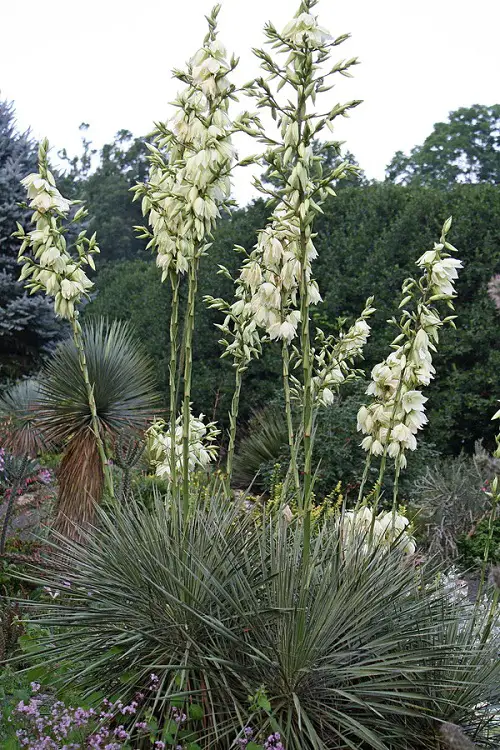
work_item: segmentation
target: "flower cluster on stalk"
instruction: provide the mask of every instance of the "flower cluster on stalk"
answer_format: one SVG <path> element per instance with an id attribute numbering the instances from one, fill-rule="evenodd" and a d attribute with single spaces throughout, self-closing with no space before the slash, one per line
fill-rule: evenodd
<path id="1" fill-rule="evenodd" d="M 341 384 L 356 377 L 358 373 L 353 368 L 355 359 L 362 357 L 364 347 L 370 334 L 370 327 L 366 320 L 376 311 L 372 306 L 373 296 L 367 300 L 365 307 L 360 316 L 346 332 L 341 332 L 337 335 L 326 336 L 321 329 L 316 329 L 315 344 L 312 350 L 313 358 L 313 373 L 312 382 L 313 396 L 316 401 L 324 406 L 333 405 L 335 392 Z M 295 396 L 300 395 L 300 384 L 298 380 L 292 377 Z"/>
<path id="2" fill-rule="evenodd" d="M 85 231 L 81 231 L 76 238 L 74 245 L 74 256 L 69 250 L 65 235 L 68 228 L 64 223 L 68 217 L 71 207 L 80 202 L 70 201 L 63 197 L 57 188 L 54 177 L 48 167 L 48 142 L 43 140 L 39 149 L 39 171 L 29 175 L 21 181 L 27 191 L 28 207 L 34 210 L 31 218 L 36 227 L 27 233 L 20 223 L 15 234 L 22 242 L 17 261 L 23 264 L 20 279 L 31 292 L 42 291 L 47 295 L 53 297 L 56 316 L 68 319 L 74 317 L 75 307 L 93 286 L 84 269 L 87 265 L 95 269 L 93 255 L 99 252 L 95 236 L 88 238 Z M 86 216 L 86 211 L 82 206 L 76 213 L 71 222 L 78 222 Z"/>
<path id="3" fill-rule="evenodd" d="M 286 207 L 281 203 L 274 213 L 268 226 L 259 232 L 257 245 L 243 265 L 240 275 L 241 288 L 249 290 L 250 296 L 248 307 L 258 325 L 265 330 L 271 340 L 278 339 L 290 342 L 296 337 L 301 315 L 297 307 L 303 260 L 300 239 L 300 228 L 296 218 L 287 214 Z M 322 300 L 316 281 L 311 276 L 311 262 L 318 254 L 310 237 L 307 243 L 305 267 L 304 272 L 307 284 L 307 292 L 310 304 L 316 305 Z"/>
<path id="4" fill-rule="evenodd" d="M 358 509 L 347 511 L 340 520 L 343 535 L 348 548 L 359 541 L 363 543 L 362 549 L 366 554 L 373 547 L 384 547 L 388 549 L 395 546 L 398 550 L 406 554 L 414 554 L 416 549 L 415 542 L 410 532 L 410 521 L 404 514 L 391 511 L 382 512 L 377 515 L 375 510 L 363 505 Z"/>
<path id="5" fill-rule="evenodd" d="M 374 398 L 369 405 L 363 405 L 358 412 L 358 429 L 366 435 L 361 444 L 364 449 L 374 456 L 387 455 L 395 460 L 400 469 L 406 466 L 405 451 L 417 449 L 416 435 L 428 421 L 425 412 L 426 398 L 420 389 L 429 384 L 435 373 L 432 356 L 439 339 L 439 329 L 446 323 L 453 325 L 454 315 L 442 318 L 434 303 L 444 300 L 453 311 L 452 299 L 456 296 L 454 285 L 463 262 L 451 256 L 457 250 L 445 239 L 452 224 L 449 218 L 444 224 L 440 241 L 434 244 L 433 249 L 424 253 L 416 263 L 424 272 L 419 280 L 407 279 L 403 285 L 403 299 L 399 308 L 403 308 L 411 301 L 415 302 L 412 311 L 404 310 L 400 321 L 392 320 L 398 327 L 400 332 L 391 345 L 392 351 L 384 361 L 373 368 L 366 393 Z"/>
<path id="6" fill-rule="evenodd" d="M 258 329 L 250 304 L 251 295 L 248 288 L 236 280 L 235 285 L 235 293 L 236 301 L 231 303 L 221 298 L 215 298 L 209 295 L 204 296 L 204 300 L 208 307 L 224 313 L 225 317 L 223 323 L 214 325 L 221 331 L 223 338 L 218 342 L 225 348 L 221 358 L 231 357 L 235 368 L 241 372 L 245 370 L 252 359 L 258 359 L 262 350 L 261 338 Z M 220 266 L 220 273 L 232 280 L 230 273 L 226 267 Z"/>
<path id="7" fill-rule="evenodd" d="M 231 140 L 231 134 L 235 128 L 228 114 L 229 101 L 234 97 L 234 86 L 228 81 L 228 75 L 238 63 L 235 57 L 228 61 L 226 50 L 216 37 L 215 25 L 218 7 L 209 19 L 210 30 L 202 46 L 189 62 L 186 71 L 174 71 L 174 75 L 186 85 L 173 103 L 177 110 L 173 117 L 165 123 L 157 124 L 153 143 L 149 145 L 150 174 L 148 182 L 137 186 L 137 195 L 142 197 L 143 214 L 148 215 L 151 232 L 145 231 L 150 240 L 149 245 L 157 250 L 157 264 L 162 270 L 162 280 L 166 279 L 170 271 L 181 275 L 189 269 L 189 263 L 203 252 L 205 239 L 211 233 L 220 214 L 220 209 L 230 198 L 230 172 L 235 153 Z"/>
<path id="8" fill-rule="evenodd" d="M 303 0 L 296 16 L 280 32 L 270 23 L 265 28 L 267 41 L 285 57 L 281 66 L 263 49 L 255 51 L 267 76 L 259 78 L 247 86 L 248 93 L 255 98 L 258 107 L 268 109 L 278 124 L 280 139 L 268 138 L 262 129 L 259 140 L 267 147 L 262 159 L 271 185 L 255 180 L 256 187 L 275 202 L 276 207 L 266 228 L 260 232 L 257 245 L 245 262 L 240 276 L 241 284 L 251 292 L 250 307 L 259 326 L 264 328 L 270 339 L 279 339 L 289 344 L 300 334 L 300 344 L 294 351 L 295 366 L 303 365 L 303 385 L 293 378 L 295 393 L 306 390 L 309 402 L 328 404 L 333 401 L 333 390 L 347 377 L 349 361 L 355 356 L 338 356 L 340 343 L 319 333 L 316 350 L 308 343 L 309 309 L 321 301 L 318 285 L 312 275 L 312 263 L 318 254 L 314 244 L 313 222 L 327 197 L 335 194 L 331 184 L 345 177 L 354 168 L 345 161 L 323 172 L 322 157 L 314 152 L 314 142 L 325 128 L 332 130 L 334 119 L 345 115 L 360 102 L 353 101 L 321 111 L 322 94 L 332 88 L 331 77 L 338 73 L 349 77 L 349 69 L 358 62 L 352 58 L 327 67 L 332 49 L 346 40 L 346 35 L 334 39 L 318 22 L 318 18 L 311 12 L 316 0 Z M 364 344 L 369 330 L 365 318 L 369 316 L 365 310 L 349 338 L 357 337 L 357 343 Z M 279 94 L 286 82 L 296 93 L 296 103 L 290 98 L 282 100 Z M 271 87 L 271 81 L 277 81 L 274 92 Z M 339 143 L 328 143 L 338 149 Z"/>
<path id="9" fill-rule="evenodd" d="M 189 445 L 188 468 L 190 474 L 198 469 L 206 469 L 211 462 L 217 458 L 216 436 L 220 433 L 214 422 L 204 423 L 204 415 L 200 414 L 198 419 L 191 413 L 189 427 Z M 150 460 L 155 467 L 156 475 L 170 480 L 172 472 L 172 442 L 170 428 L 163 420 L 156 420 L 147 431 Z M 174 439 L 176 466 L 178 472 L 182 473 L 183 461 L 183 426 L 182 414 L 177 418 Z"/>

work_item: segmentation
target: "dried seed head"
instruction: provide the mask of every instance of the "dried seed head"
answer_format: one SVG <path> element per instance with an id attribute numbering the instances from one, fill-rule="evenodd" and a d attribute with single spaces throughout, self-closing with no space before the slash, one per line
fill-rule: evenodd
<path id="1" fill-rule="evenodd" d="M 443 723 L 440 727 L 439 731 L 445 743 L 445 746 L 451 750 L 475 750 L 476 746 L 463 732 L 459 726 L 451 723 Z"/>

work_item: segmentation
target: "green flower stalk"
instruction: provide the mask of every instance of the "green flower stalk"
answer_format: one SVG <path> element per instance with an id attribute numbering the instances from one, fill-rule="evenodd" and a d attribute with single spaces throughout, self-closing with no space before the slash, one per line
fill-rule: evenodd
<path id="1" fill-rule="evenodd" d="M 287 424 L 288 440 L 290 456 L 290 472 L 292 476 L 297 500 L 300 498 L 301 490 L 299 471 L 297 459 L 297 446 L 293 420 L 292 403 L 290 383 L 290 352 L 286 340 L 283 340 L 282 347 L 282 372 L 286 419 Z M 284 492 L 285 497 L 287 492 Z"/>
<path id="2" fill-rule="evenodd" d="M 169 381 L 170 400 L 169 398 L 170 420 L 170 434 L 175 435 L 177 411 L 177 368 L 178 334 L 179 298 L 180 280 L 179 275 L 170 270 L 170 278 L 172 294 L 170 326 L 169 330 L 170 340 Z M 171 461 L 171 475 L 173 488 L 177 485 L 177 464 L 174 446 L 175 444 L 173 440 L 170 459 Z"/>
<path id="3" fill-rule="evenodd" d="M 94 395 L 94 385 L 90 382 L 79 316 L 78 305 L 93 286 L 83 268 L 88 265 L 95 270 L 93 255 L 100 252 L 94 235 L 88 239 L 85 230 L 79 233 L 74 244 L 75 256 L 70 253 L 65 236 L 67 229 L 63 224 L 72 206 L 81 202 L 66 200 L 56 187 L 55 180 L 48 166 L 48 140 L 42 140 L 38 155 L 38 173 L 29 174 L 22 182 L 28 192 L 29 207 L 33 209 L 32 221 L 37 227 L 27 233 L 19 223 L 16 235 L 22 242 L 17 262 L 24 264 L 19 278 L 31 292 L 44 291 L 46 295 L 54 298 L 54 308 L 57 316 L 67 319 L 70 323 L 85 385 L 91 418 L 91 427 L 95 437 L 108 493 L 114 498 L 112 474 L 100 430 Z M 80 222 L 87 214 L 86 209 L 80 206 L 70 223 Z"/>
<path id="4" fill-rule="evenodd" d="M 229 119 L 228 106 L 236 90 L 227 77 L 237 64 L 236 58 L 226 59 L 226 50 L 217 38 L 216 24 L 219 6 L 215 6 L 208 19 L 209 31 L 201 47 L 189 62 L 186 71 L 174 71 L 174 76 L 186 85 L 174 102 L 177 112 L 169 122 L 157 125 L 150 149 L 150 173 L 148 183 L 136 187 L 137 196 L 142 196 L 143 212 L 148 215 L 151 231 L 146 231 L 150 244 L 157 252 L 157 264 L 162 270 L 162 279 L 170 278 L 172 289 L 172 315 L 170 329 L 171 352 L 169 373 L 170 393 L 170 434 L 174 434 L 177 427 L 177 354 L 179 277 L 185 273 L 189 279 L 183 343 L 184 359 L 182 408 L 183 462 L 181 467 L 183 507 L 186 515 L 189 507 L 189 478 L 190 412 L 194 318 L 200 257 L 210 248 L 209 240 L 222 206 L 228 204 L 230 195 L 230 172 L 234 154 L 231 138 L 233 130 L 239 128 Z M 171 454 L 173 490 L 177 490 L 176 482 L 177 462 Z"/>
<path id="5" fill-rule="evenodd" d="M 235 371 L 235 385 L 229 415 L 229 442 L 226 462 L 227 490 L 229 494 L 231 481 L 236 440 L 237 422 L 243 377 L 251 361 L 259 358 L 262 350 L 260 335 L 250 306 L 251 290 L 242 280 L 240 275 L 239 279 L 234 282 L 236 302 L 230 303 L 220 298 L 214 298 L 207 295 L 204 299 L 209 308 L 218 310 L 226 314 L 223 323 L 215 325 L 221 331 L 223 338 L 218 341 L 225 348 L 221 358 L 232 357 Z M 230 273 L 224 266 L 219 266 L 219 273 L 232 280 Z M 245 251 L 240 246 L 237 251 Z"/>

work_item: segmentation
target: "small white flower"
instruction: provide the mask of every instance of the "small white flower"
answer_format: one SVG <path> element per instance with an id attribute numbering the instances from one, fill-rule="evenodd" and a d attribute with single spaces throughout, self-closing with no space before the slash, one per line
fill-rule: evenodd
<path id="1" fill-rule="evenodd" d="M 327 406 L 333 404 L 334 400 L 334 394 L 328 387 L 324 387 L 321 393 L 321 399 L 323 403 Z"/>
<path id="2" fill-rule="evenodd" d="M 391 436 L 393 440 L 400 442 L 406 442 L 412 435 L 410 430 L 404 423 L 400 423 L 395 425 L 391 432 Z"/>
<path id="3" fill-rule="evenodd" d="M 409 413 L 409 412 L 413 411 L 424 412 L 424 404 L 429 400 L 419 391 L 415 390 L 411 390 L 403 394 L 402 400 L 402 406 L 405 412 Z"/>
<path id="4" fill-rule="evenodd" d="M 297 46 L 307 43 L 311 46 L 321 46 L 332 37 L 327 30 L 319 26 L 316 17 L 306 12 L 302 12 L 285 26 L 282 32 L 283 38 L 288 39 Z"/>
<path id="5" fill-rule="evenodd" d="M 360 407 L 357 416 L 357 430 L 361 431 L 365 434 L 370 433 L 372 429 L 373 425 L 373 420 L 369 410 L 364 405 Z"/>
<path id="6" fill-rule="evenodd" d="M 292 323 L 286 320 L 281 324 L 279 331 L 279 337 L 289 342 L 295 337 L 296 333 L 296 327 Z"/>
<path id="7" fill-rule="evenodd" d="M 310 281 L 308 286 L 308 290 L 309 302 L 314 305 L 315 305 L 322 301 L 322 297 L 321 297 L 317 283 L 314 281 Z"/>
<path id="8" fill-rule="evenodd" d="M 249 286 L 252 291 L 256 290 L 262 282 L 262 272 L 260 266 L 256 260 L 251 261 L 244 266 L 241 273 L 241 280 Z"/>

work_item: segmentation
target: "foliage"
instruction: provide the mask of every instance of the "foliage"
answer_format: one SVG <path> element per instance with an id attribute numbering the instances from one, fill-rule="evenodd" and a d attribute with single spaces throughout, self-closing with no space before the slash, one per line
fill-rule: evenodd
<path id="1" fill-rule="evenodd" d="M 4 490 L 4 496 L 7 501 L 5 513 L 2 523 L 2 529 L 0 537 L 0 558 L 4 554 L 10 520 L 14 509 L 15 500 L 22 489 L 23 489 L 27 479 L 38 471 L 39 467 L 36 461 L 31 459 L 27 455 L 17 456 L 6 454 L 0 448 L 0 457 L 2 464 L 0 467 L 0 488 L 9 488 Z"/>
<path id="2" fill-rule="evenodd" d="M 410 491 L 410 498 L 416 514 L 415 520 L 421 531 L 423 542 L 428 545 L 429 554 L 437 554 L 444 558 L 454 558 L 458 555 L 457 539 L 472 530 L 475 523 L 489 513 L 491 506 L 490 500 L 485 492 L 487 479 L 477 460 L 462 454 L 457 457 L 440 459 L 429 466 L 425 472 L 414 483 Z"/>
<path id="3" fill-rule="evenodd" d="M 497 185 L 500 181 L 500 104 L 488 106 L 476 104 L 469 107 L 463 107 L 450 113 L 448 121 L 436 123 L 432 132 L 421 146 L 415 146 L 407 156 L 398 150 L 387 168 L 387 179 L 398 183 L 446 188 L 456 183 L 482 182 Z"/>
<path id="4" fill-rule="evenodd" d="M 71 522 L 84 525 L 92 519 L 95 499 L 100 497 L 102 485 L 102 472 L 94 438 L 90 428 L 91 416 L 84 379 L 79 364 L 78 352 L 73 339 L 68 339 L 60 344 L 44 369 L 41 378 L 40 422 L 44 433 L 51 442 L 64 447 L 64 454 L 59 471 L 58 524 L 72 530 Z M 83 326 L 83 337 L 90 382 L 94 384 L 94 392 L 99 428 L 105 440 L 112 442 L 121 432 L 142 430 L 153 417 L 157 404 L 153 370 L 149 359 L 138 342 L 130 325 L 119 320 L 109 324 L 103 319 L 93 319 Z"/>
<path id="5" fill-rule="evenodd" d="M 494 564 L 500 563 L 500 518 L 496 518 L 491 523 L 488 518 L 484 518 L 472 527 L 468 534 L 461 534 L 457 539 L 457 548 L 462 558 L 464 565 L 468 567 L 481 567 L 485 559 L 486 548 L 488 547 L 488 553 L 485 561 Z"/>
<path id="6" fill-rule="evenodd" d="M 25 196 L 19 180 L 33 170 L 36 163 L 36 145 L 27 133 L 16 133 L 13 105 L 0 100 L 0 381 L 11 380 L 34 371 L 40 364 L 44 355 L 50 351 L 63 332 L 62 324 L 56 321 L 49 301 L 41 297 L 29 297 L 18 279 L 17 259 L 18 243 L 10 237 L 16 229 L 16 222 L 26 225 L 28 213 L 18 206 Z"/>
<path id="7" fill-rule="evenodd" d="M 121 474 L 119 487 L 116 496 L 120 502 L 127 502 L 131 496 L 134 471 L 140 465 L 145 449 L 145 442 L 136 435 L 132 434 L 120 433 L 115 443 L 114 463 L 119 469 Z"/>
<path id="8" fill-rule="evenodd" d="M 169 703 L 189 695 L 203 706 L 207 718 L 201 742 L 213 748 L 227 748 L 228 739 L 256 721 L 265 729 L 280 731 L 289 750 L 318 747 L 322 743 L 331 748 L 367 746 L 379 750 L 404 746 L 417 750 L 435 748 L 437 722 L 445 720 L 462 725 L 480 746 L 489 730 L 472 707 L 491 697 L 498 684 L 497 643 L 478 643 L 477 630 L 463 625 L 470 621 L 471 605 L 452 603 L 436 584 L 433 569 L 403 564 L 400 552 L 360 554 L 355 544 L 345 551 L 342 528 L 334 518 L 314 525 L 308 586 L 304 584 L 301 554 L 303 527 L 265 514 L 256 528 L 251 515 L 226 502 L 224 493 L 216 493 L 185 520 L 179 506 L 157 505 L 153 513 L 133 504 L 108 515 L 100 511 L 100 529 L 89 532 L 84 547 L 70 543 L 61 554 L 53 550 L 61 570 L 36 581 L 63 591 L 47 610 L 39 604 L 32 617 L 57 629 L 53 636 L 40 642 L 38 655 L 49 673 L 57 662 L 67 665 L 60 682 L 70 682 L 84 694 L 98 690 L 128 700 L 137 690 L 146 687 L 151 673 L 157 674 L 160 687 L 153 709 L 160 726 L 167 720 Z M 272 713 L 250 711 L 247 699 L 263 688 Z"/>
<path id="9" fill-rule="evenodd" d="M 152 417 L 156 403 L 155 384 L 150 361 L 143 351 L 131 326 L 124 322 L 114 321 L 109 323 L 104 319 L 93 319 L 84 325 L 84 343 L 90 378 L 93 384 L 101 432 L 106 436 L 118 435 L 122 431 L 143 427 Z M 41 380 L 41 406 L 40 413 L 45 433 L 58 445 L 87 430 L 90 420 L 89 406 L 86 399 L 82 375 L 78 366 L 76 347 L 70 338 L 59 345 L 54 354 L 43 370 Z"/>
<path id="10" fill-rule="evenodd" d="M 21 610 L 19 604 L 11 604 L 6 601 L 2 601 L 0 608 L 0 663 L 11 657 L 17 648 L 18 639 L 24 631 L 23 625 L 21 621 Z"/>
<path id="11" fill-rule="evenodd" d="M 147 693 L 137 693 L 129 704 L 94 694 L 90 700 L 83 700 L 71 690 L 56 695 L 50 679 L 42 684 L 35 679 L 41 672 L 35 667 L 17 675 L 7 668 L 0 677 L 0 697 L 3 711 L 0 717 L 0 738 L 3 750 L 14 750 L 23 745 L 31 749 L 58 750 L 65 748 L 80 750 L 103 747 L 107 750 L 131 750 L 133 746 L 145 750 L 162 750 L 166 747 L 188 750 L 201 750 L 196 740 L 203 731 L 205 715 L 202 705 L 195 703 L 184 704 L 176 701 L 169 708 L 169 718 L 162 733 L 158 732 L 158 723 L 149 711 L 146 721 L 137 721 L 137 710 L 141 704 L 155 697 L 159 681 L 157 675 L 151 674 Z M 246 727 L 235 743 L 235 747 L 259 750 L 270 748 L 285 750 L 278 733 L 273 733 L 267 737 L 258 728 Z M 22 638 L 25 651 L 29 654 L 32 638 L 27 632 Z M 258 705 L 264 703 L 267 699 L 260 693 L 253 698 Z"/>
<path id="12" fill-rule="evenodd" d="M 43 450 L 47 448 L 47 444 L 40 429 L 36 409 L 40 396 L 40 385 L 36 379 L 25 379 L 10 387 L 0 394 L 0 439 L 3 446 L 9 451 L 16 454 L 35 456 Z"/>
<path id="13" fill-rule="evenodd" d="M 351 384 L 335 401 L 332 407 L 319 413 L 315 423 L 314 465 L 315 469 L 314 491 L 318 500 L 329 494 L 339 481 L 344 488 L 347 504 L 355 501 L 365 465 L 365 455 L 359 445 L 360 437 L 356 427 L 356 415 L 365 398 L 366 382 L 362 379 Z M 280 474 L 282 478 L 288 464 L 289 454 L 282 403 L 279 399 L 254 414 L 240 436 L 235 462 L 234 478 L 238 487 L 246 488 L 253 482 L 252 489 L 269 492 L 276 469 L 276 464 L 280 464 Z M 411 497 L 414 483 L 438 455 L 434 446 L 423 438 L 415 452 L 408 457 L 408 467 L 401 476 L 399 486 L 401 497 L 407 499 Z M 391 498 L 393 485 L 391 476 L 386 476 L 384 481 L 385 497 Z M 377 478 L 378 469 L 372 468 L 369 474 L 372 485 Z"/>
<path id="14" fill-rule="evenodd" d="M 285 455 L 288 459 L 288 438 L 286 421 L 281 404 L 272 403 L 266 408 L 256 412 L 252 416 L 244 433 L 240 438 L 238 449 L 234 459 L 233 480 L 236 486 L 246 490 L 251 487 L 252 489 L 269 490 L 269 479 L 266 475 L 266 469 L 270 467 L 272 471 L 276 465 Z"/>

